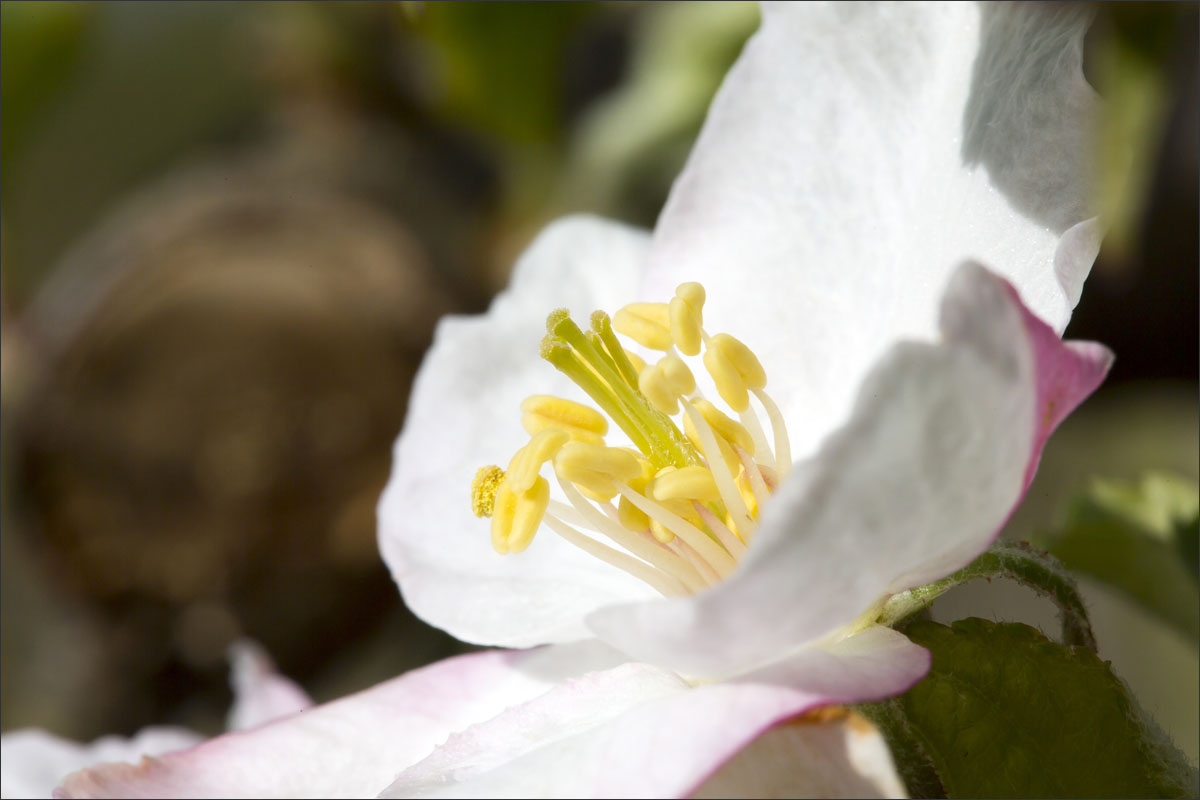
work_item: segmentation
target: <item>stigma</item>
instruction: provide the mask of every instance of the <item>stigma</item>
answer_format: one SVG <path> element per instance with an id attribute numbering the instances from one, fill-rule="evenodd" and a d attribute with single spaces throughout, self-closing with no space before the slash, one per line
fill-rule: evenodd
<path id="1" fill-rule="evenodd" d="M 585 332 L 563 308 L 550 313 L 540 355 L 582 389 L 596 407 L 550 395 L 531 395 L 520 405 L 521 424 L 531 437 L 503 469 L 494 465 L 480 468 L 472 485 L 472 508 L 477 516 L 490 517 L 492 546 L 501 555 L 523 552 L 543 527 L 608 564 L 638 578 L 668 597 L 700 592 L 720 582 L 734 570 L 753 539 L 761 511 L 791 465 L 790 449 L 782 414 L 766 392 L 767 374 L 751 349 L 728 333 L 709 335 L 703 326 L 704 287 L 691 281 L 680 285 L 668 303 L 630 303 L 612 316 L 596 310 Z M 695 379 L 694 366 L 700 366 L 710 375 L 717 398 L 705 398 Z M 647 360 L 627 348 L 619 335 L 659 355 Z M 607 445 L 611 422 L 629 444 Z M 566 502 L 553 498 L 544 470 L 552 477 Z"/>

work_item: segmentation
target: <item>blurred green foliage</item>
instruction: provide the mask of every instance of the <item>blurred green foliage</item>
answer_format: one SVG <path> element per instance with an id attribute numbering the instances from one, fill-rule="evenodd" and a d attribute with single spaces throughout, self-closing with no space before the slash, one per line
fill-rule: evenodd
<path id="1" fill-rule="evenodd" d="M 1193 640 L 1200 635 L 1200 592 L 1197 588 L 1196 535 L 1200 497 L 1195 481 L 1176 475 L 1150 472 L 1139 483 L 1097 480 L 1085 494 L 1072 501 L 1064 526 L 1038 535 L 1036 542 L 1060 558 L 1070 568 L 1113 586 Z"/>
<path id="2" fill-rule="evenodd" d="M 561 141 L 564 86 L 562 80 L 568 46 L 585 21 L 599 10 L 593 3 L 426 3 L 411 15 L 413 30 L 431 45 L 430 55 L 440 68 L 434 103 L 452 117 L 487 136 L 510 145 L 553 145 Z"/>
<path id="3" fill-rule="evenodd" d="M 0 161 L 6 164 L 20 148 L 38 111 L 51 99 L 77 64 L 84 29 L 95 7 L 86 3 L 65 2 L 19 3 L 0 3 L 0 101 L 4 111 L 0 118 Z"/>
<path id="4" fill-rule="evenodd" d="M 1168 56 L 1176 50 L 1172 47 L 1190 4 L 1178 3 L 1119 2 L 1101 5 L 1101 42 L 1091 50 L 1091 77 L 1104 100 L 1098 145 L 1100 214 L 1109 226 L 1104 246 L 1119 260 L 1135 245 L 1155 166 L 1155 157 L 1161 141 L 1171 100 L 1173 62 Z"/>

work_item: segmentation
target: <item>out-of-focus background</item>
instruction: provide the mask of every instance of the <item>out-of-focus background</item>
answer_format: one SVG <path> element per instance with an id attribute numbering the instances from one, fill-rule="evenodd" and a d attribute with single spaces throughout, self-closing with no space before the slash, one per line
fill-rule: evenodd
<path id="1" fill-rule="evenodd" d="M 547 220 L 581 209 L 651 226 L 724 72 L 759 22 L 756 6 L 742 3 L 337 3 L 7 3 L 0 6 L 0 192 L 2 339 L 0 727 L 39 726 L 78 740 L 164 722 L 217 732 L 229 702 L 225 647 L 242 634 L 263 642 L 283 670 L 324 701 L 464 648 L 408 614 L 376 551 L 374 514 L 413 375 L 440 314 L 481 310 L 504 283 L 513 259 Z M 1139 481 L 1151 470 L 1193 495 L 1198 473 L 1197 5 L 1102 5 L 1087 42 L 1087 76 L 1109 103 L 1096 155 L 1102 175 L 1097 190 L 1112 230 L 1067 334 L 1107 342 L 1119 356 L 1109 381 L 1052 442 L 1029 500 L 1011 534 L 1030 537 L 1061 524 L 1071 499 L 1099 479 Z M 1197 755 L 1197 640 L 1187 623 L 1171 625 L 1098 584 L 1092 597 L 1103 651 L 1194 761 Z"/>

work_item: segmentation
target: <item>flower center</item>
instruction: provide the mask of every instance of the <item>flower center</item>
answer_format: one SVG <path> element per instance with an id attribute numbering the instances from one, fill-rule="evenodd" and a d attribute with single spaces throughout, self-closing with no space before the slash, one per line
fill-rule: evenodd
<path id="1" fill-rule="evenodd" d="M 764 389 L 768 379 L 758 359 L 745 344 L 724 332 L 710 337 L 701 324 L 705 292 L 699 283 L 683 283 L 669 303 L 636 303 L 625 306 L 612 318 L 596 310 L 585 333 L 562 308 L 550 313 L 540 355 L 582 388 L 602 411 L 551 395 L 531 395 L 521 405 L 522 423 L 532 439 L 513 456 L 506 471 L 494 466 L 480 468 L 472 485 L 472 507 L 477 516 L 491 516 L 492 547 L 501 555 L 525 550 L 543 525 L 590 554 L 642 580 L 668 597 L 699 592 L 731 574 L 753 537 L 761 509 L 790 466 L 790 451 L 783 417 Z M 684 357 L 700 357 L 722 401 L 738 418 L 732 418 L 703 396 Z M 623 347 L 617 332 L 662 355 L 653 365 Z M 605 445 L 610 419 L 627 435 L 634 448 Z M 568 503 L 550 499 L 549 482 L 539 473 L 548 464 Z M 773 446 L 768 441 L 751 399 L 753 394 L 771 426 Z"/>

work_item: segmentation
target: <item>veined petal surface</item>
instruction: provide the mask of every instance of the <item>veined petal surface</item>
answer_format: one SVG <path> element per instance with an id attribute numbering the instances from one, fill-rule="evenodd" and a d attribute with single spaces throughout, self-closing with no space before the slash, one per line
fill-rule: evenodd
<path id="1" fill-rule="evenodd" d="M 689 687 L 666 670 L 644 664 L 630 664 L 563 685 L 534 700 L 449 739 L 430 756 L 401 773 L 384 797 L 677 797 L 691 795 L 712 778 L 720 792 L 720 769 L 741 751 L 776 726 L 818 706 L 874 699 L 904 691 L 927 672 L 930 654 L 892 630 L 876 626 L 827 649 L 806 648 L 770 668 L 723 683 Z M 808 768 L 809 784 L 793 770 L 791 787 L 846 785 L 875 794 L 895 794 L 898 784 L 885 748 L 870 752 L 841 751 L 819 737 L 788 738 L 792 744 L 816 749 L 794 753 L 793 768 Z M 832 749 L 845 773 L 819 776 L 817 761 Z M 760 752 L 764 768 L 772 764 L 772 752 Z"/>
<path id="2" fill-rule="evenodd" d="M 399 771 L 427 755 L 451 733 L 493 717 L 587 673 L 619 666 L 622 659 L 596 642 L 563 645 L 531 651 L 491 651 L 452 658 L 406 674 L 365 691 L 249 730 L 229 733 L 180 752 L 131 764 L 104 764 L 70 775 L 58 790 L 62 797 L 190 798 L 205 797 L 373 797 L 388 785 Z"/>
<path id="3" fill-rule="evenodd" d="M 818 639 L 849 623 L 889 594 L 941 578 L 966 564 L 988 547 L 1023 494 L 1050 429 L 1101 382 L 1112 358 L 1102 346 L 1064 342 L 1023 307 L 1012 285 L 979 266 L 968 263 L 955 274 L 943 300 L 939 343 L 904 342 L 891 349 L 863 382 L 849 422 L 830 437 L 812 459 L 800 465 L 767 506 L 753 545 L 738 571 L 715 588 L 691 598 L 605 608 L 592 614 L 588 622 L 600 637 L 638 658 L 700 677 L 725 677 L 782 657 L 799 643 Z"/>
<path id="4" fill-rule="evenodd" d="M 935 335 L 938 302 L 953 270 L 966 259 L 984 263 L 1014 284 L 1031 310 L 1061 334 L 1098 250 L 1100 231 L 1086 206 L 1092 151 L 1089 133 L 1097 100 L 1081 71 L 1082 39 L 1091 17 L 1085 6 L 1025 3 L 769 3 L 762 24 L 727 77 L 657 225 L 646 284 L 638 300 L 667 296 L 680 281 L 697 280 L 709 289 L 705 318 L 726 327 L 758 352 L 772 379 L 771 391 L 789 424 L 794 454 L 806 455 L 847 418 L 864 375 L 896 341 Z"/>
<path id="5" fill-rule="evenodd" d="M 649 235 L 616 223 L 576 216 L 548 226 L 518 262 L 509 288 L 497 297 L 486 315 L 443 319 L 415 382 L 405 425 L 395 447 L 393 473 L 378 508 L 380 547 L 408 605 L 419 617 L 467 642 L 517 647 L 589 637 L 581 619 L 591 610 L 609 603 L 656 596 L 649 587 L 579 551 L 547 531 L 524 553 L 501 557 L 491 549 L 487 521 L 472 516 L 469 489 L 476 470 L 489 462 L 505 466 L 509 458 L 529 440 L 520 423 L 520 401 L 532 394 L 557 394 L 583 403 L 588 397 L 539 356 L 546 315 L 563 306 L 584 320 L 595 309 L 615 310 L 636 294 Z"/>

